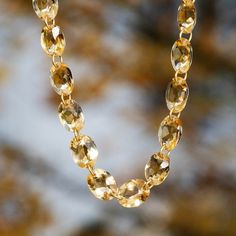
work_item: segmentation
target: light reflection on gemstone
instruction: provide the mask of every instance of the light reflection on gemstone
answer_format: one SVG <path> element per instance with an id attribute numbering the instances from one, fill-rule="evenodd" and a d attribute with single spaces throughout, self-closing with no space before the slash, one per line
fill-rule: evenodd
<path id="1" fill-rule="evenodd" d="M 145 167 L 145 176 L 148 181 L 152 181 L 150 182 L 154 185 L 159 185 L 165 180 L 168 175 L 170 166 L 170 160 L 168 156 L 164 154 L 159 152 L 151 156 L 150 160 L 148 162 Z"/>
<path id="2" fill-rule="evenodd" d="M 92 167 L 94 166 L 96 161 L 98 157 L 98 151 L 96 146 L 93 140 L 89 137 L 84 135 L 80 135 L 79 137 L 76 137 L 72 139 L 70 147 L 72 151 L 72 155 L 75 163 L 81 167 L 84 168 L 88 166 L 88 165 Z"/>
<path id="3" fill-rule="evenodd" d="M 87 179 L 88 183 L 88 186 L 90 190 L 94 195 L 96 197 L 102 200 L 109 200 L 113 199 L 114 194 L 116 194 L 117 190 L 117 186 L 114 177 L 110 175 L 110 173 L 104 170 L 100 169 L 95 169 L 94 171 L 94 175 L 90 174 L 89 175 Z"/>
<path id="4" fill-rule="evenodd" d="M 119 194 L 121 198 L 119 201 L 120 204 L 124 207 L 131 208 L 140 206 L 141 204 L 145 202 L 145 201 L 148 197 L 150 193 L 150 190 L 147 185 L 145 181 L 140 179 L 133 179 L 123 184 L 119 189 Z"/>

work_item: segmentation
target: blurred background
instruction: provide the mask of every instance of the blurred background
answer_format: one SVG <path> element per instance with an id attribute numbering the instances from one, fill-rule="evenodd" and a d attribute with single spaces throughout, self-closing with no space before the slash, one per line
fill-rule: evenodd
<path id="1" fill-rule="evenodd" d="M 187 107 L 182 117 L 184 125 L 184 133 L 178 148 L 172 153 L 170 175 L 163 185 L 153 189 L 150 197 L 147 202 L 137 209 L 123 209 L 116 201 L 104 202 L 95 199 L 87 188 L 86 179 L 87 172 L 76 167 L 72 160 L 68 146 L 72 136 L 59 123 L 57 113 L 59 98 L 50 87 L 49 78 L 50 61 L 42 50 L 39 41 L 42 25 L 33 11 L 30 0 L 22 0 L 8 1 L 0 0 L 0 236 L 121 236 L 236 236 L 236 230 L 236 74 L 236 0 L 207 0 L 197 1 L 198 15 L 198 23 L 193 36 L 194 60 L 189 76 L 190 95 Z M 80 102 L 86 117 L 86 127 L 83 131 L 95 140 L 101 154 L 96 166 L 112 172 L 119 185 L 131 178 L 144 178 L 144 165 L 151 155 L 159 149 L 157 134 L 159 124 L 168 112 L 164 98 L 165 90 L 174 73 L 170 60 L 170 50 L 178 34 L 176 14 L 180 1 L 176 0 L 72 0 L 60 1 L 60 9 L 57 22 L 62 28 L 66 36 L 67 46 L 64 57 L 67 64 L 71 67 L 76 83 L 74 97 Z"/>

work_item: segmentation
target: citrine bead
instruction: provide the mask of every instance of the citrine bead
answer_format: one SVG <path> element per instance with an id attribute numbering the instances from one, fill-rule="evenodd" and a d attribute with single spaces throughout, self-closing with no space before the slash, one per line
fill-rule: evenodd
<path id="1" fill-rule="evenodd" d="M 195 0 L 183 0 L 183 3 L 190 6 L 193 6 L 195 2 Z"/>
<path id="2" fill-rule="evenodd" d="M 62 102 L 58 108 L 59 118 L 62 124 L 67 130 L 72 132 L 76 131 L 80 131 L 84 126 L 84 116 L 81 108 L 78 103 L 73 100 L 68 100 L 70 101 Z"/>
<path id="3" fill-rule="evenodd" d="M 173 46 L 172 49 L 171 55 L 171 59 L 173 67 L 175 70 L 180 72 L 181 73 L 186 73 L 189 69 L 192 63 L 192 59 L 193 55 L 192 47 L 189 40 L 185 39 L 186 38 L 182 38 L 178 40 L 177 40 Z"/>
<path id="4" fill-rule="evenodd" d="M 189 89 L 186 80 L 181 78 L 174 78 L 169 84 L 166 91 L 166 97 L 167 107 L 175 113 L 179 113 L 180 112 L 185 108 L 187 101 L 189 93 Z"/>
<path id="5" fill-rule="evenodd" d="M 181 4 L 181 5 L 178 10 L 178 18 L 177 18 L 180 31 L 186 34 L 191 34 L 196 24 L 196 10 L 194 6 L 195 5 L 185 4 Z"/>
<path id="6" fill-rule="evenodd" d="M 93 167 L 98 157 L 98 151 L 96 146 L 93 140 L 89 137 L 84 135 L 81 135 L 72 139 L 70 147 L 72 151 L 72 155 L 75 163 L 81 167 L 82 168 L 84 168 L 88 166 Z"/>
<path id="7" fill-rule="evenodd" d="M 49 21 L 53 20 L 56 16 L 58 11 L 59 6 L 58 4 L 58 0 L 33 0 L 32 3 L 33 3 L 33 7 L 35 11 L 39 18 L 40 18 L 45 21 Z"/>
<path id="8" fill-rule="evenodd" d="M 69 95 L 72 93 L 74 85 L 74 82 L 71 71 L 67 66 L 66 64 L 62 63 L 57 63 L 51 67 L 51 74 L 50 81 L 52 86 L 56 92 L 60 95 Z"/>
<path id="9" fill-rule="evenodd" d="M 123 207 L 130 208 L 137 207 L 144 203 L 145 201 L 148 197 L 150 193 L 150 188 L 149 190 L 148 186 L 144 180 L 140 179 L 132 179 L 122 185 L 119 189 L 119 195 L 120 197 L 119 202 Z"/>
<path id="10" fill-rule="evenodd" d="M 110 173 L 104 170 L 100 169 L 95 169 L 93 174 L 90 173 L 87 179 L 89 189 L 94 195 L 96 197 L 99 199 L 104 200 L 109 200 L 113 199 L 113 195 L 117 193 L 117 186 L 114 177 L 110 175 Z"/>
<path id="11" fill-rule="evenodd" d="M 182 124 L 179 118 L 173 115 L 171 116 L 167 116 L 162 122 L 159 129 L 158 135 L 161 145 L 165 150 L 170 151 L 174 149 L 178 143 L 181 137 L 182 133 Z"/>
<path id="12" fill-rule="evenodd" d="M 57 56 L 61 56 L 63 54 L 66 44 L 64 35 L 61 30 L 59 26 L 45 26 L 42 31 L 41 36 L 41 45 L 43 49 L 49 56 L 53 56 L 53 55 Z"/>
<path id="13" fill-rule="evenodd" d="M 148 181 L 152 181 L 150 182 L 154 185 L 160 185 L 166 178 L 168 176 L 170 164 L 170 160 L 168 156 L 160 152 L 151 156 L 150 160 L 148 162 L 145 167 L 145 176 Z"/>

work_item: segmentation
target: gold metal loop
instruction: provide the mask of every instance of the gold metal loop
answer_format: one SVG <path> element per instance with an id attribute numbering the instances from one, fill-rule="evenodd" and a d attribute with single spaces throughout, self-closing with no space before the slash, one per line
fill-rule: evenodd
<path id="1" fill-rule="evenodd" d="M 147 187 L 150 189 L 154 187 L 152 179 L 148 179 L 146 183 Z"/>
<path id="2" fill-rule="evenodd" d="M 122 198 L 123 197 L 119 195 L 118 191 L 114 192 L 113 190 L 112 192 L 112 196 L 118 200 L 121 200 Z"/>
<path id="3" fill-rule="evenodd" d="M 94 168 L 89 165 L 88 164 L 87 168 L 91 175 L 94 176 L 95 176 Z"/>
<path id="4" fill-rule="evenodd" d="M 45 21 L 44 21 L 47 27 L 51 27 L 55 26 L 55 19 L 51 20 L 48 20 L 48 18 L 46 18 Z"/>
<path id="5" fill-rule="evenodd" d="M 63 63 L 64 63 L 63 57 L 61 56 L 53 55 L 52 58 L 52 64 L 55 66 L 57 66 L 58 63 L 62 64 Z"/>
<path id="6" fill-rule="evenodd" d="M 181 73 L 180 71 L 176 71 L 174 79 L 175 78 L 177 81 L 179 77 L 180 78 L 181 78 L 185 80 L 187 79 L 188 73 Z"/>
<path id="7" fill-rule="evenodd" d="M 74 133 L 74 137 L 77 139 L 79 136 L 80 135 L 78 131 L 76 130 L 74 130 L 73 133 Z"/>
<path id="8" fill-rule="evenodd" d="M 172 117 L 170 116 L 175 116 L 179 118 L 180 118 L 181 114 L 181 112 L 176 113 L 175 111 L 174 113 L 174 108 L 170 110 L 169 116 Z"/>
<path id="9" fill-rule="evenodd" d="M 183 38 L 188 40 L 189 41 L 193 40 L 192 39 L 193 34 L 192 33 L 188 34 L 187 34 L 182 31 L 180 31 L 179 36 L 180 39 L 184 39 Z M 188 38 L 186 37 L 182 37 L 184 36 L 188 36 L 186 35 L 190 36 Z"/>
<path id="10" fill-rule="evenodd" d="M 161 146 L 160 152 L 163 153 L 163 154 L 168 156 L 168 158 L 170 154 L 172 152 L 167 150 L 166 151 L 165 146 Z"/>
<path id="11" fill-rule="evenodd" d="M 72 99 L 71 95 L 66 95 L 62 94 L 61 97 L 61 99 L 64 104 L 68 104 L 68 101 L 69 103 Z"/>

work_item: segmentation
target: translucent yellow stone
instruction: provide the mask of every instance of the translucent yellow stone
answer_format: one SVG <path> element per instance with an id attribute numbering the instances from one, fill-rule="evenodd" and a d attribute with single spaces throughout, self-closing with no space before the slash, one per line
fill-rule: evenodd
<path id="1" fill-rule="evenodd" d="M 119 201 L 119 202 L 123 207 L 130 208 L 137 207 L 144 203 L 145 201 L 148 197 L 150 193 L 150 188 L 149 190 L 148 186 L 144 180 L 140 179 L 133 179 L 125 183 L 120 187 L 119 191 L 119 195 L 121 198 Z"/>
<path id="2" fill-rule="evenodd" d="M 61 56 L 63 54 L 66 44 L 64 35 L 60 29 L 60 27 L 58 26 L 45 26 L 42 31 L 41 36 L 41 45 L 43 49 L 49 56 L 53 56 L 53 55 L 57 56 Z"/>
<path id="3" fill-rule="evenodd" d="M 166 178 L 168 176 L 170 164 L 170 160 L 168 156 L 163 154 L 159 152 L 151 156 L 150 160 L 148 162 L 145 167 L 145 176 L 147 180 L 152 181 L 150 182 L 154 185 L 160 185 Z"/>
<path id="4" fill-rule="evenodd" d="M 98 157 L 98 151 L 96 146 L 93 140 L 89 137 L 84 135 L 80 135 L 79 137 L 76 137 L 72 139 L 70 147 L 72 151 L 72 155 L 75 163 L 81 167 L 82 168 L 89 166 L 93 167 Z"/>
<path id="5" fill-rule="evenodd" d="M 173 67 L 175 70 L 180 72 L 181 73 L 186 73 L 189 69 L 192 63 L 192 59 L 193 55 L 192 47 L 189 41 L 190 40 L 184 39 L 186 38 L 182 38 L 178 40 L 177 40 L 173 46 L 172 49 L 171 55 L 171 59 Z"/>
<path id="6" fill-rule="evenodd" d="M 176 78 L 178 79 L 173 79 L 169 84 L 166 91 L 166 100 L 169 110 L 173 110 L 174 113 L 178 113 L 182 111 L 185 108 L 187 101 L 189 93 L 189 89 L 185 79 L 180 78 Z"/>
<path id="7" fill-rule="evenodd" d="M 184 32 L 182 33 L 188 34 L 192 32 L 196 24 L 196 10 L 194 6 L 195 5 L 185 4 L 181 4 L 181 5 L 178 10 L 178 23 L 180 31 Z"/>
<path id="8" fill-rule="evenodd" d="M 165 150 L 170 151 L 174 149 L 178 143 L 181 137 L 182 133 L 182 126 L 181 122 L 179 118 L 173 115 L 171 116 L 167 116 L 162 122 L 160 126 L 158 134 L 159 140 L 162 146 Z"/>
<path id="9" fill-rule="evenodd" d="M 74 86 L 74 82 L 71 71 L 64 63 L 57 63 L 51 67 L 51 74 L 50 81 L 52 86 L 56 92 L 60 95 L 69 95 L 72 93 Z"/>
<path id="10" fill-rule="evenodd" d="M 33 7 L 35 11 L 39 18 L 43 19 L 41 20 L 49 21 L 53 20 L 56 16 L 58 11 L 59 6 L 58 5 L 58 0 L 33 0 L 32 3 L 33 3 Z"/>
<path id="11" fill-rule="evenodd" d="M 72 132 L 75 131 L 80 131 L 84 126 L 84 116 L 81 108 L 78 103 L 77 104 L 74 100 L 70 100 L 65 103 L 62 102 L 58 108 L 59 118 L 62 124 L 67 130 Z"/>
<path id="12" fill-rule="evenodd" d="M 191 6 L 193 6 L 195 2 L 195 0 L 183 0 L 184 4 Z"/>
<path id="13" fill-rule="evenodd" d="M 111 176 L 110 173 L 104 170 L 100 169 L 95 169 L 94 171 L 94 175 L 90 174 L 89 175 L 87 179 L 89 189 L 94 195 L 96 197 L 102 200 L 109 200 L 113 199 L 114 192 L 115 193 L 117 193 L 117 186 L 114 177 Z"/>

